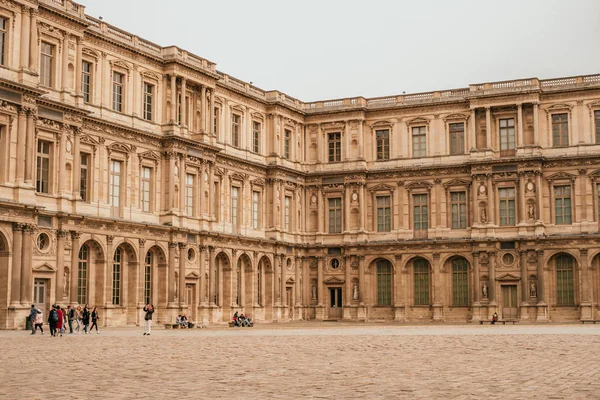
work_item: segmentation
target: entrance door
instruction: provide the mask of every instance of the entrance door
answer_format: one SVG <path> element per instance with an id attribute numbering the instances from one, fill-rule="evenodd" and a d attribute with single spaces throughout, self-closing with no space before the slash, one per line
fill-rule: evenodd
<path id="1" fill-rule="evenodd" d="M 502 318 L 505 319 L 516 319 L 517 317 L 518 306 L 517 303 L 517 285 L 503 285 L 502 288 L 502 303 L 503 301 Z"/>
<path id="2" fill-rule="evenodd" d="M 342 301 L 342 287 L 336 288 L 329 288 L 330 296 L 330 307 L 328 315 L 330 319 L 338 319 L 342 318 L 343 314 Z"/>
<path id="3" fill-rule="evenodd" d="M 195 285 L 193 284 L 186 284 L 186 303 L 188 306 L 188 312 L 191 314 L 188 314 L 188 320 L 191 321 L 196 322 L 196 308 L 195 289 Z"/>
<path id="4" fill-rule="evenodd" d="M 48 314 L 47 293 L 47 280 L 43 279 L 34 279 L 34 303 L 38 309 L 42 310 L 46 318 Z"/>

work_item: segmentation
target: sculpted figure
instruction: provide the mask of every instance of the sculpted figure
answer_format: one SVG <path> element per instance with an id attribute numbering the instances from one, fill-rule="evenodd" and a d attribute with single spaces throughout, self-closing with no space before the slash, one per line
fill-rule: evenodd
<path id="1" fill-rule="evenodd" d="M 535 281 L 533 280 L 531 280 L 530 285 L 530 297 L 534 298 L 537 297 L 537 286 Z"/>
<path id="2" fill-rule="evenodd" d="M 358 284 L 356 283 L 354 283 L 353 290 L 353 300 L 358 300 L 359 298 L 359 291 Z"/>
<path id="3" fill-rule="evenodd" d="M 483 298 L 488 298 L 488 286 L 487 282 L 483 282 L 482 287 L 482 292 Z"/>

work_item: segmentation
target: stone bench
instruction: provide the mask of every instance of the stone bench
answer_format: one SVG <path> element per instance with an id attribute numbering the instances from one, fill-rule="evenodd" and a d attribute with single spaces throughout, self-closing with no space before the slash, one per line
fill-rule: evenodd
<path id="1" fill-rule="evenodd" d="M 597 322 L 600 323 L 600 320 L 581 320 L 582 325 L 583 324 L 587 323 L 591 323 L 596 324 Z"/>
<path id="2" fill-rule="evenodd" d="M 496 324 L 501 324 L 506 325 L 504 324 L 510 323 L 513 325 L 519 322 L 516 320 L 500 320 L 496 321 Z M 481 325 L 486 324 L 492 324 L 491 320 L 483 320 L 479 321 Z"/>

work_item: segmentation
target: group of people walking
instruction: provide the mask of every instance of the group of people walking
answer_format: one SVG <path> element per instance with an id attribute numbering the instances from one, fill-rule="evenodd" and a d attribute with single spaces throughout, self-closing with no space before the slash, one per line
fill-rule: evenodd
<path id="1" fill-rule="evenodd" d="M 52 305 L 48 317 L 47 322 L 50 329 L 51 337 L 62 336 L 68 326 L 69 330 L 69 334 L 79 334 L 83 331 L 84 335 L 91 332 L 95 326 L 96 332 L 99 333 L 97 322 L 99 318 L 99 314 L 95 306 L 90 313 L 87 303 L 83 308 L 80 306 L 74 307 L 69 305 L 66 310 L 58 305 Z M 43 325 L 44 323 L 43 312 L 32 304 L 30 309 L 29 320 L 31 323 L 31 334 L 36 335 L 38 328 L 43 336 L 44 333 Z"/>

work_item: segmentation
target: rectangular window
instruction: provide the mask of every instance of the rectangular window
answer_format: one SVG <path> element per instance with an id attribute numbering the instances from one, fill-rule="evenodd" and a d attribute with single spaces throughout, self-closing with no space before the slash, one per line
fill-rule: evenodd
<path id="1" fill-rule="evenodd" d="M 87 277 L 89 258 L 88 245 L 83 245 L 80 249 L 79 253 L 78 268 L 77 281 L 78 279 L 77 294 L 77 300 L 79 304 L 85 304 L 87 301 Z"/>
<path id="2" fill-rule="evenodd" d="M 186 209 L 186 213 L 189 217 L 194 215 L 194 175 L 190 174 L 186 174 L 186 191 L 185 195 Z"/>
<path id="3" fill-rule="evenodd" d="M 259 228 L 259 210 L 260 192 L 257 191 L 253 191 L 252 196 L 252 222 L 254 230 Z"/>
<path id="4" fill-rule="evenodd" d="M 413 157 L 417 158 L 418 157 L 426 157 L 426 126 L 421 126 L 412 128 L 413 148 Z"/>
<path id="5" fill-rule="evenodd" d="M 50 149 L 51 143 L 39 140 L 37 148 L 37 158 L 36 191 L 39 193 L 49 193 L 50 160 Z"/>
<path id="6" fill-rule="evenodd" d="M 561 147 L 568 146 L 568 113 L 564 113 L 560 114 L 552 114 L 552 125 L 553 143 L 553 147 Z"/>
<path id="7" fill-rule="evenodd" d="M 498 191 L 499 196 L 500 224 L 502 226 L 511 226 L 515 225 L 515 188 L 500 188 Z"/>
<path id="8" fill-rule="evenodd" d="M 452 223 L 452 229 L 465 229 L 467 224 L 466 219 L 466 209 L 467 205 L 466 200 L 466 192 L 451 192 L 451 201 Z"/>
<path id="9" fill-rule="evenodd" d="M 499 120 L 500 138 L 500 150 L 502 156 L 502 152 L 514 154 L 515 146 L 515 118 L 508 118 Z"/>
<path id="10" fill-rule="evenodd" d="M 117 72 L 113 72 L 113 93 L 112 108 L 114 111 L 123 112 L 123 93 L 124 75 Z"/>
<path id="11" fill-rule="evenodd" d="M 119 209 L 120 203 L 120 189 L 121 165 L 121 161 L 111 160 L 110 163 L 110 169 L 109 192 L 109 196 L 110 206 L 114 209 Z"/>
<path id="12" fill-rule="evenodd" d="M 428 231 L 428 194 L 414 194 L 413 197 L 413 205 L 414 227 L 415 231 Z"/>
<path id="13" fill-rule="evenodd" d="M 258 122 L 253 121 L 253 150 L 256 154 L 260 152 L 260 138 L 261 124 Z"/>
<path id="14" fill-rule="evenodd" d="M 80 161 L 80 196 L 83 201 L 86 202 L 88 201 L 88 195 L 89 167 L 89 163 L 90 155 L 81 152 Z"/>
<path id="15" fill-rule="evenodd" d="M 83 98 L 84 102 L 90 102 L 91 96 L 91 91 L 92 63 L 83 60 L 82 65 L 82 86 Z"/>
<path id="16" fill-rule="evenodd" d="M 41 42 L 40 47 L 41 54 L 40 65 L 40 85 L 48 87 L 52 87 L 54 81 L 53 77 L 54 67 L 54 46 L 45 42 Z"/>
<path id="17" fill-rule="evenodd" d="M 342 226 L 342 202 L 341 198 L 334 198 L 328 199 L 329 207 L 329 233 L 341 233 L 342 229 L 341 224 Z"/>
<path id="18" fill-rule="evenodd" d="M 450 155 L 457 155 L 464 154 L 464 123 L 449 123 L 450 145 Z"/>
<path id="19" fill-rule="evenodd" d="M 285 215 L 285 230 L 289 232 L 291 224 L 290 218 L 291 212 L 291 199 L 288 195 L 285 198 L 285 211 L 284 209 Z"/>
<path id="20" fill-rule="evenodd" d="M 389 134 L 389 130 L 376 130 L 377 154 L 377 160 L 388 160 L 390 157 L 390 147 Z"/>
<path id="21" fill-rule="evenodd" d="M 335 132 L 333 133 L 329 133 L 328 136 L 329 161 L 330 162 L 341 162 L 341 132 Z"/>
<path id="22" fill-rule="evenodd" d="M 177 123 L 180 124 L 181 124 L 181 94 L 178 94 L 177 97 Z"/>
<path id="23" fill-rule="evenodd" d="M 284 133 L 284 158 L 289 159 L 290 159 L 291 136 L 291 131 L 285 128 Z"/>
<path id="24" fill-rule="evenodd" d="M 232 187 L 231 195 L 232 201 L 231 209 L 232 225 L 237 226 L 238 224 L 238 213 L 239 189 L 236 187 Z"/>
<path id="25" fill-rule="evenodd" d="M 153 107 L 154 85 L 146 83 L 144 83 L 143 109 L 143 117 L 145 120 L 152 121 Z"/>
<path id="26" fill-rule="evenodd" d="M 452 261 L 452 278 L 453 300 L 453 306 L 468 306 L 468 266 L 467 261 L 463 258 L 457 258 Z"/>
<path id="27" fill-rule="evenodd" d="M 391 196 L 376 196 L 377 210 L 377 232 L 391 232 Z"/>
<path id="28" fill-rule="evenodd" d="M 143 212 L 150 212 L 151 204 L 150 206 L 151 192 L 151 179 L 152 169 L 149 167 L 142 167 L 141 186 L 141 208 Z"/>
<path id="29" fill-rule="evenodd" d="M 214 206 L 213 207 L 213 216 L 215 220 L 215 221 L 219 221 L 219 217 L 220 205 L 218 201 L 220 199 L 219 186 L 218 182 L 214 182 L 213 184 L 212 201 Z"/>
<path id="30" fill-rule="evenodd" d="M 560 255 L 555 258 L 555 263 L 557 278 L 557 305 L 562 306 L 570 306 L 575 305 L 573 268 L 573 258 L 566 255 Z"/>
<path id="31" fill-rule="evenodd" d="M 232 141 L 232 146 L 239 147 L 240 144 L 239 139 L 239 135 L 240 121 L 241 119 L 239 115 L 233 114 L 232 115 L 232 125 L 231 129 Z"/>
<path id="32" fill-rule="evenodd" d="M 378 260 L 377 263 L 377 305 L 392 305 L 392 267 L 389 261 L 385 260 Z"/>
<path id="33" fill-rule="evenodd" d="M 214 109 L 213 122 L 213 129 L 214 129 L 213 133 L 217 134 L 218 133 L 219 123 L 219 109 L 215 107 Z"/>
<path id="34" fill-rule="evenodd" d="M 600 110 L 599 110 L 594 111 L 595 128 L 596 144 L 600 144 Z"/>
<path id="35" fill-rule="evenodd" d="M 429 305 L 430 302 L 429 298 L 430 282 L 430 271 L 429 264 L 426 260 L 422 259 L 418 259 L 413 262 L 414 274 L 414 305 Z"/>
<path id="36" fill-rule="evenodd" d="M 7 33 L 8 21 L 6 18 L 0 17 L 0 65 L 6 65 L 6 57 L 7 51 L 6 47 L 7 41 Z"/>
<path id="37" fill-rule="evenodd" d="M 144 301 L 146 304 L 150 303 L 151 299 L 152 275 L 152 254 L 149 250 L 146 254 L 144 266 Z"/>
<path id="38" fill-rule="evenodd" d="M 112 288 L 113 286 L 112 295 L 112 305 L 119 305 L 120 303 L 121 266 L 121 249 L 117 248 L 114 254 L 113 263 L 113 275 Z"/>
<path id="39" fill-rule="evenodd" d="M 572 224 L 571 207 L 571 186 L 554 186 L 555 204 L 555 218 L 556 224 Z"/>

